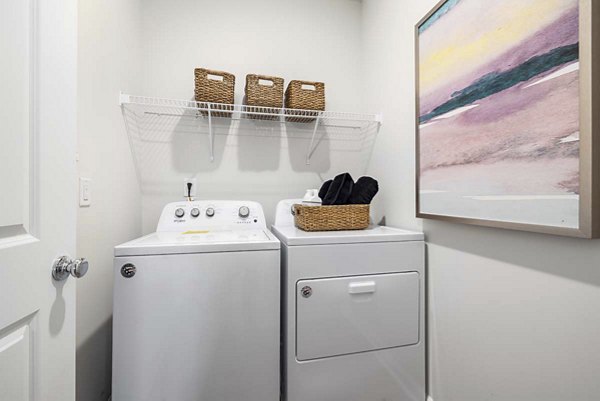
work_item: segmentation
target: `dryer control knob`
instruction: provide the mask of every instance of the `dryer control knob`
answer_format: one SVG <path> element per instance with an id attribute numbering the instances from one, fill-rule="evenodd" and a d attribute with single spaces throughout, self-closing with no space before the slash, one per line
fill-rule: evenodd
<path id="1" fill-rule="evenodd" d="M 205 211 L 207 217 L 212 217 L 215 215 L 215 211 L 214 208 L 210 207 L 206 209 L 206 213 Z"/>
<path id="2" fill-rule="evenodd" d="M 200 214 L 200 210 L 197 208 L 193 208 L 190 213 L 193 218 L 197 218 Z"/>
<path id="3" fill-rule="evenodd" d="M 180 208 L 177 208 L 175 212 L 175 216 L 178 218 L 182 218 L 185 214 L 185 213 L 184 209 Z"/>
<path id="4" fill-rule="evenodd" d="M 249 217 L 250 213 L 250 209 L 246 206 L 241 206 L 239 209 L 239 215 L 241 218 L 245 218 Z"/>

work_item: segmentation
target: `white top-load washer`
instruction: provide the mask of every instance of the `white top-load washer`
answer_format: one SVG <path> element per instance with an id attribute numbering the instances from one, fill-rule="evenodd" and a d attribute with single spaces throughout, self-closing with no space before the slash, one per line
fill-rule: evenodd
<path id="1" fill-rule="evenodd" d="M 280 243 L 267 228 L 262 207 L 258 203 L 237 201 L 183 201 L 169 204 L 163 210 L 156 232 L 115 248 L 115 259 L 113 337 L 113 401 L 279 401 L 280 267 Z"/>
<path id="2" fill-rule="evenodd" d="M 378 226 L 358 231 L 321 232 L 306 232 L 294 227 L 291 207 L 302 200 L 286 200 L 279 203 L 273 231 L 282 243 L 282 389 L 283 399 L 287 401 L 424 401 L 426 397 L 425 374 L 424 235 L 420 233 Z"/>

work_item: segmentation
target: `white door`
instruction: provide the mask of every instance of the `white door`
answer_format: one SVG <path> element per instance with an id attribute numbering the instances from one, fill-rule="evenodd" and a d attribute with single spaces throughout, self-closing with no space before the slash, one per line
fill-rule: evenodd
<path id="1" fill-rule="evenodd" d="M 51 273 L 52 261 L 60 255 L 72 255 L 75 250 L 76 210 L 76 65 L 77 15 L 76 0 L 0 0 L 0 401 L 75 401 L 75 278 L 59 281 L 53 280 Z"/>

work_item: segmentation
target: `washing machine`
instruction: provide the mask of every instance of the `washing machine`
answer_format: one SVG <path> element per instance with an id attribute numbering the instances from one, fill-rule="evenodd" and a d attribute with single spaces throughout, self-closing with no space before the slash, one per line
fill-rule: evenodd
<path id="1" fill-rule="evenodd" d="M 291 206 L 302 200 L 287 200 L 279 203 L 273 231 L 281 242 L 282 294 L 282 394 L 285 401 L 421 401 L 426 400 L 425 377 L 425 301 L 424 237 L 422 233 L 377 226 L 359 231 L 319 232 L 305 232 L 294 227 Z"/>
<path id="2" fill-rule="evenodd" d="M 280 243 L 267 228 L 262 207 L 258 203 L 234 201 L 185 201 L 168 204 L 162 212 L 156 232 L 116 247 L 114 265 L 113 367 L 112 401 L 278 401 L 280 397 L 280 349 Z"/>

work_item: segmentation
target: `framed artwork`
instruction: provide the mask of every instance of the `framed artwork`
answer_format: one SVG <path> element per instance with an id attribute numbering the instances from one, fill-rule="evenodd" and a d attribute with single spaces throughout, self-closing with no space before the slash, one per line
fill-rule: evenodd
<path id="1" fill-rule="evenodd" d="M 600 237 L 600 136 L 592 133 L 600 128 L 600 71 L 600 1 L 590 0 L 443 0 L 416 25 L 416 69 L 417 217 L 488 226 L 586 238 Z"/>

